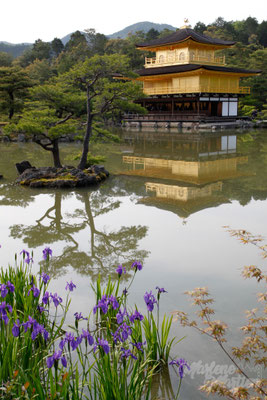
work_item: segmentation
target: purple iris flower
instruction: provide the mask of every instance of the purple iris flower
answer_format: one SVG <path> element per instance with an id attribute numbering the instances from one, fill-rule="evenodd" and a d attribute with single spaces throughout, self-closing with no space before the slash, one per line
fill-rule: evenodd
<path id="1" fill-rule="evenodd" d="M 111 304 L 113 309 L 115 310 L 119 308 L 119 304 L 117 298 L 111 295 L 112 296 L 109 296 L 108 300 L 108 304 Z"/>
<path id="2" fill-rule="evenodd" d="M 12 329 L 12 333 L 14 337 L 18 337 L 20 333 L 20 321 L 17 319 L 16 323 L 15 321 L 13 326 Z"/>
<path id="3" fill-rule="evenodd" d="M 51 357 L 48 357 L 46 361 L 47 365 L 48 368 L 52 368 L 53 364 L 54 364 L 54 360 L 53 356 L 49 356 Z"/>
<path id="4" fill-rule="evenodd" d="M 137 350 L 142 352 L 142 353 L 144 352 L 142 348 L 146 343 L 146 340 L 145 342 L 141 343 L 143 342 L 134 342 L 136 343 L 131 342 L 131 344 L 134 346 L 132 347 L 136 347 Z"/>
<path id="5" fill-rule="evenodd" d="M 49 292 L 46 291 L 42 299 L 42 303 L 47 305 L 49 301 L 49 296 L 50 298 Z"/>
<path id="6" fill-rule="evenodd" d="M 37 306 L 37 310 L 41 313 L 45 311 L 49 311 L 47 310 L 43 307 L 44 306 L 39 305 Z"/>
<path id="7" fill-rule="evenodd" d="M 157 285 L 156 289 L 157 289 L 159 294 L 162 293 L 167 293 L 167 291 L 163 288 L 159 288 Z"/>
<path id="8" fill-rule="evenodd" d="M 123 295 L 126 296 L 128 294 L 128 290 L 125 288 L 123 291 Z"/>
<path id="9" fill-rule="evenodd" d="M 116 316 L 117 322 L 118 324 L 122 324 L 123 322 L 124 316 L 127 315 L 127 312 L 125 308 L 123 312 L 119 309 L 119 311 Z"/>
<path id="10" fill-rule="evenodd" d="M 32 328 L 32 331 L 31 336 L 32 340 L 35 340 L 38 335 L 41 334 L 43 337 L 45 341 L 47 341 L 49 337 L 49 335 L 47 331 L 44 327 L 44 326 L 38 323 L 35 319 L 30 316 L 28 316 L 28 320 L 20 325 L 24 327 L 24 330 L 25 334 L 28 330 Z"/>
<path id="11" fill-rule="evenodd" d="M 133 355 L 131 351 L 128 349 L 124 349 L 122 346 L 121 351 L 122 349 L 121 359 L 125 358 L 126 360 L 129 357 L 131 357 L 136 360 L 137 360 L 137 357 Z"/>
<path id="12" fill-rule="evenodd" d="M 117 298 L 111 295 L 112 296 L 107 297 L 107 295 L 103 295 L 101 299 L 98 301 L 97 305 L 95 305 L 93 309 L 93 313 L 95 314 L 97 310 L 97 308 L 100 308 L 104 315 L 105 314 L 108 312 L 108 306 L 112 304 L 112 308 L 115 309 L 119 308 L 119 304 Z"/>
<path id="13" fill-rule="evenodd" d="M 124 321 L 124 323 L 120 325 L 116 331 L 112 334 L 114 342 L 116 345 L 118 342 L 122 342 L 122 343 L 126 341 L 128 337 L 132 334 L 132 330 L 130 326 L 128 326 Z"/>
<path id="14" fill-rule="evenodd" d="M 180 358 L 181 359 L 173 360 L 168 364 L 171 365 L 176 365 L 178 368 L 179 374 L 181 379 L 183 378 L 184 374 L 184 370 L 185 366 L 189 371 L 190 369 L 190 368 L 186 361 L 184 359 Z"/>
<path id="15" fill-rule="evenodd" d="M 151 293 L 146 292 L 144 296 L 144 299 L 147 306 L 148 311 L 152 312 L 154 308 L 154 304 L 157 304 L 157 302 L 153 294 L 152 295 L 152 291 L 149 292 Z"/>
<path id="16" fill-rule="evenodd" d="M 46 285 L 50 279 L 50 276 L 47 274 L 43 272 L 42 271 L 41 275 L 42 280 Z"/>
<path id="17" fill-rule="evenodd" d="M 61 362 L 64 368 L 68 367 L 67 366 L 67 361 L 65 357 L 66 356 L 62 356 L 61 358 Z"/>
<path id="18" fill-rule="evenodd" d="M 50 294 L 50 298 L 51 297 L 55 306 L 55 307 L 59 307 L 57 306 L 62 302 L 62 298 L 57 295 L 57 293 L 54 294 L 54 296 L 51 292 Z"/>
<path id="19" fill-rule="evenodd" d="M 33 283 L 33 285 L 28 292 L 27 296 L 28 295 L 29 296 L 31 291 L 33 292 L 33 296 L 35 297 L 39 297 L 40 293 L 40 291 Z"/>
<path id="20" fill-rule="evenodd" d="M 32 340 L 35 340 L 38 335 L 38 334 L 42 334 L 44 327 L 40 324 L 36 322 L 33 326 L 33 332 L 32 330 L 31 336 Z"/>
<path id="21" fill-rule="evenodd" d="M 15 289 L 14 284 L 12 284 L 9 280 L 6 284 L 6 285 L 11 293 L 13 293 Z"/>
<path id="22" fill-rule="evenodd" d="M 109 345 L 107 340 L 105 340 L 98 338 L 96 341 L 94 348 L 94 352 L 96 351 L 97 347 L 102 347 L 103 351 L 107 354 L 109 353 L 110 349 Z"/>
<path id="23" fill-rule="evenodd" d="M 65 338 L 62 339 L 59 344 L 60 349 L 63 350 L 65 343 L 70 343 L 75 340 L 74 336 L 71 332 L 67 332 L 65 335 Z"/>
<path id="24" fill-rule="evenodd" d="M 100 308 L 104 315 L 105 314 L 106 314 L 108 310 L 108 305 L 107 296 L 105 295 L 104 294 L 100 300 L 99 300 L 97 305 L 95 306 L 93 310 L 94 314 L 96 313 L 98 307 L 99 308 Z"/>
<path id="25" fill-rule="evenodd" d="M 88 318 L 83 317 L 81 311 L 80 313 L 76 312 L 74 314 L 75 318 L 77 321 L 82 320 L 87 320 Z"/>
<path id="26" fill-rule="evenodd" d="M 67 284 L 65 288 L 65 290 L 73 291 L 76 286 L 71 280 L 69 284 L 67 281 Z"/>
<path id="27" fill-rule="evenodd" d="M 74 335 L 70 332 L 66 332 L 65 337 L 67 342 L 70 342 L 74 339 Z"/>
<path id="28" fill-rule="evenodd" d="M 4 300 L 1 304 L 0 302 L 0 320 L 1 318 L 4 322 L 6 326 L 7 325 L 9 320 L 7 313 L 7 310 L 10 314 L 12 311 L 12 306 L 7 303 Z"/>
<path id="29" fill-rule="evenodd" d="M 139 270 L 140 271 L 141 271 L 143 267 L 141 263 L 142 262 L 136 261 L 131 265 L 131 268 L 135 268 L 135 271 Z"/>
<path id="30" fill-rule="evenodd" d="M 62 351 L 58 350 L 60 351 L 55 351 L 53 355 L 47 358 L 46 363 L 47 361 L 47 367 L 50 368 L 52 367 L 55 361 L 61 360 L 63 367 L 66 367 L 67 365 L 67 361 L 65 357 L 66 356 L 62 356 Z"/>
<path id="31" fill-rule="evenodd" d="M 48 331 L 44 328 L 42 332 L 44 340 L 47 341 L 49 339 L 49 335 Z"/>
<path id="32" fill-rule="evenodd" d="M 79 336 L 75 338 L 73 336 L 73 338 L 70 342 L 71 346 L 73 351 L 77 349 L 78 346 L 82 343 L 82 339 L 83 339 L 82 335 L 80 336 Z"/>
<path id="33" fill-rule="evenodd" d="M 42 251 L 43 255 L 44 256 L 42 256 L 44 260 L 47 260 L 48 258 L 48 261 L 51 256 L 52 258 L 52 249 L 51 249 L 48 247 L 47 247 Z"/>
<path id="34" fill-rule="evenodd" d="M 3 298 L 5 298 L 8 293 L 8 289 L 6 285 L 4 284 L 0 284 L 0 290 L 2 299 Z"/>
<path id="35" fill-rule="evenodd" d="M 125 275 L 126 271 L 126 268 L 121 265 L 120 264 L 116 270 L 117 274 L 118 272 L 119 278 L 122 274 L 123 272 Z"/>
<path id="36" fill-rule="evenodd" d="M 33 260 L 31 256 L 30 258 L 30 253 L 24 249 L 20 252 L 20 255 L 23 254 L 23 258 L 26 263 L 28 264 L 32 261 L 33 263 Z"/>
<path id="37" fill-rule="evenodd" d="M 93 337 L 88 330 L 86 332 L 83 328 L 82 330 L 82 334 L 81 336 L 88 341 L 89 345 L 93 345 L 94 341 L 94 338 Z"/>
<path id="38" fill-rule="evenodd" d="M 134 323 L 135 319 L 136 320 L 142 321 L 144 318 L 142 314 L 137 311 L 139 310 L 135 310 L 135 312 L 130 316 L 129 317 L 130 322 Z"/>
<path id="39" fill-rule="evenodd" d="M 37 323 L 35 319 L 34 319 L 30 316 L 28 316 L 28 321 L 27 321 L 23 323 L 22 324 L 23 328 L 24 326 L 24 332 L 26 333 L 28 329 L 29 329 Z"/>

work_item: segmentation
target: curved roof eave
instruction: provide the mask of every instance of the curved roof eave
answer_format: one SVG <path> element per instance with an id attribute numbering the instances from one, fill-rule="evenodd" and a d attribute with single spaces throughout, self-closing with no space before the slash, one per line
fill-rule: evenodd
<path id="1" fill-rule="evenodd" d="M 240 68 L 229 67 L 215 66 L 210 65 L 188 64 L 184 64 L 180 65 L 175 65 L 163 67 L 144 68 L 135 72 L 140 76 L 146 76 L 161 75 L 179 73 L 189 72 L 198 70 L 203 69 L 209 71 L 230 73 L 245 74 L 254 75 L 259 74 L 263 71 L 259 70 L 248 70 Z"/>
<path id="2" fill-rule="evenodd" d="M 181 29 L 163 38 L 157 39 L 147 42 L 141 43 L 136 45 L 137 48 L 140 48 L 172 45 L 180 43 L 190 39 L 196 42 L 208 45 L 221 46 L 231 46 L 236 43 L 233 41 L 227 41 L 219 39 L 215 39 L 198 33 L 191 29 L 187 28 L 185 29 Z"/>

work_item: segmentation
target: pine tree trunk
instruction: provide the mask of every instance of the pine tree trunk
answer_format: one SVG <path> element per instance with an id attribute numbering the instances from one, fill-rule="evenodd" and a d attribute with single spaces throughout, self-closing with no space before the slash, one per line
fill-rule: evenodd
<path id="1" fill-rule="evenodd" d="M 52 153 L 53 157 L 54 165 L 56 168 L 62 168 L 62 165 L 61 165 L 59 152 L 58 139 L 57 139 L 53 141 L 53 146 Z"/>
<path id="2" fill-rule="evenodd" d="M 10 92 L 9 95 L 10 100 L 9 115 L 9 119 L 13 119 L 12 118 L 14 114 L 14 96 L 12 92 Z"/>
<path id="3" fill-rule="evenodd" d="M 87 161 L 87 157 L 89 149 L 89 144 L 92 131 L 92 118 L 90 106 L 90 98 L 89 87 L 87 87 L 87 115 L 86 132 L 84 138 L 83 145 L 83 149 L 82 154 L 78 167 L 78 169 L 82 169 L 81 170 L 85 169 Z"/>

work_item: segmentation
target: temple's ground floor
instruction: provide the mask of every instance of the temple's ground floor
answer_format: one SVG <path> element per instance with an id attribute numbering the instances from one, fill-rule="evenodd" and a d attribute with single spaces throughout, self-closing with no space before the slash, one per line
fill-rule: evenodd
<path id="1" fill-rule="evenodd" d="M 200 122 L 212 119 L 227 120 L 232 120 L 238 118 L 238 95 L 224 94 L 226 95 L 206 94 L 194 94 L 190 95 L 171 95 L 151 96 L 139 100 L 138 103 L 144 107 L 149 112 L 145 115 L 130 115 L 126 116 L 126 120 L 155 121 L 167 121 L 171 122 L 188 121 Z"/>

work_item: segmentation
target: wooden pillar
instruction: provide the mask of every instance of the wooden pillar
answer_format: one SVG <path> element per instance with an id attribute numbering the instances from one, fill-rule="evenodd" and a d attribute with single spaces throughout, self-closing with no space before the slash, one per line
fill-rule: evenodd
<path id="1" fill-rule="evenodd" d="M 208 116 L 211 116 L 211 103 L 209 100 L 208 109 Z"/>
<path id="2" fill-rule="evenodd" d="M 217 116 L 222 116 L 222 102 L 218 102 L 217 111 Z"/>
<path id="3" fill-rule="evenodd" d="M 174 112 L 174 100 L 172 97 L 171 108 L 171 113 L 173 116 Z"/>

